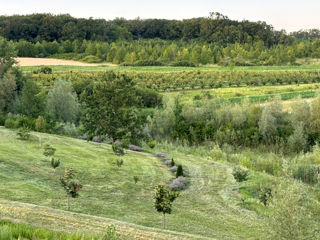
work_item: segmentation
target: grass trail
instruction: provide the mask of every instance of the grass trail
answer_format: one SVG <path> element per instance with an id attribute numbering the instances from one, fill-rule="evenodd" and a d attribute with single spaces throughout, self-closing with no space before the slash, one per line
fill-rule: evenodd
<path id="1" fill-rule="evenodd" d="M 67 167 L 73 167 L 78 173 L 79 178 L 84 187 L 80 193 L 80 197 L 71 201 L 71 211 L 78 213 L 112 219 L 146 227 L 161 228 L 161 215 L 154 210 L 153 203 L 154 187 L 160 183 L 169 183 L 174 177 L 161 160 L 148 153 L 138 153 L 129 151 L 123 156 L 124 164 L 120 169 L 114 164 L 117 158 L 113 153 L 110 146 L 106 144 L 100 144 L 54 135 L 33 133 L 30 141 L 22 141 L 17 139 L 16 132 L 0 127 L 0 182 L 5 183 L 0 185 L 0 198 L 6 200 L 39 205 L 53 209 L 67 210 L 65 194 L 59 182 L 59 178 L 63 173 L 63 169 Z M 229 167 L 198 156 L 188 155 L 175 151 L 167 154 L 186 167 L 190 174 L 191 183 L 188 189 L 182 192 L 179 198 L 175 201 L 172 214 L 167 217 L 168 230 L 189 234 L 218 239 L 257 239 L 261 232 L 262 220 L 253 212 L 240 207 L 239 185 L 234 181 Z M 30 223 L 39 221 L 40 228 L 42 220 L 48 227 L 54 219 L 48 218 L 49 223 L 45 223 L 44 219 L 37 220 L 38 210 L 42 207 L 35 207 L 33 218 L 30 213 L 23 213 L 23 207 L 18 208 L 19 205 L 11 202 L 2 201 L 2 215 Z M 41 134 L 43 142 L 52 144 L 57 149 L 56 158 L 60 159 L 62 165 L 55 173 L 51 167 L 48 159 L 43 156 L 43 149 L 39 148 L 38 138 Z M 7 208 L 4 203 L 11 205 L 13 212 L 16 205 L 21 214 L 11 216 L 3 210 Z M 136 185 L 133 180 L 134 175 L 139 176 L 140 180 Z M 65 226 L 57 220 L 60 226 Z"/>

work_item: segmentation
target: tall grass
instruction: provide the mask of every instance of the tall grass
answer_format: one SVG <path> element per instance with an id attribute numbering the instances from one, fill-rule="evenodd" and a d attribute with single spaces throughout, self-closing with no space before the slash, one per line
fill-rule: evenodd
<path id="1" fill-rule="evenodd" d="M 44 230 L 46 229 L 35 228 L 26 224 L 14 223 L 8 221 L 0 220 L 0 240 L 15 240 L 19 239 L 28 240 L 60 240 L 114 240 L 118 239 L 115 233 L 113 228 L 108 228 L 104 236 L 91 236 L 80 234 L 69 234 Z"/>

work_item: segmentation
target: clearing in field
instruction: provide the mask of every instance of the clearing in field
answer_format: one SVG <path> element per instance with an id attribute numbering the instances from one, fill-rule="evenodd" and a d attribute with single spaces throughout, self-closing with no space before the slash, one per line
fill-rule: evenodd
<path id="1" fill-rule="evenodd" d="M 16 63 L 20 66 L 97 66 L 102 64 L 86 63 L 70 60 L 54 59 L 48 58 L 37 58 L 21 57 L 16 58 L 16 59 L 18 63 Z"/>

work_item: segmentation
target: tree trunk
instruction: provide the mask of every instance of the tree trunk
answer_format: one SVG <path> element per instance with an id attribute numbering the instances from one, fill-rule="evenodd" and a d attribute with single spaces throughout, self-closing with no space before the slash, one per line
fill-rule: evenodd
<path id="1" fill-rule="evenodd" d="M 67 195 L 67 199 L 68 207 L 68 211 L 70 211 L 70 199 L 69 195 Z"/>
<path id="2" fill-rule="evenodd" d="M 166 223 L 165 212 L 163 215 L 162 221 L 163 219 L 163 229 L 166 229 Z"/>

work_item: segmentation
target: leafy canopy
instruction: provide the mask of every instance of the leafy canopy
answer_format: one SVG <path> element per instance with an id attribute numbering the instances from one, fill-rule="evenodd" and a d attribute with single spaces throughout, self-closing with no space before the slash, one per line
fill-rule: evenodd
<path id="1" fill-rule="evenodd" d="M 83 120 L 84 125 L 89 134 L 101 136 L 107 135 L 114 140 L 125 138 L 123 137 L 134 139 L 138 138 L 141 134 L 142 122 L 137 113 L 137 107 L 141 105 L 141 99 L 138 95 L 132 78 L 125 74 L 121 73 L 116 73 L 112 71 L 103 74 L 100 79 L 95 82 L 92 90 L 87 90 L 83 96 L 83 100 L 85 103 L 85 110 Z"/>

